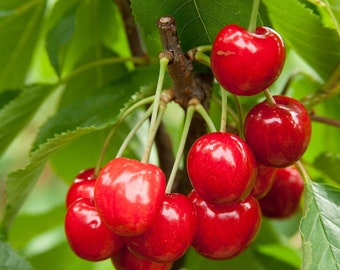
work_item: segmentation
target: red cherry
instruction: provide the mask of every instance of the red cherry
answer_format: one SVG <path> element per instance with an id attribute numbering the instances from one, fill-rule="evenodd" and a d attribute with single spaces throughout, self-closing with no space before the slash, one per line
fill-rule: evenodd
<path id="1" fill-rule="evenodd" d="M 264 166 L 259 164 L 258 168 L 256 180 L 253 189 L 251 193 L 251 195 L 258 199 L 259 199 L 265 196 L 269 191 L 273 184 L 275 175 L 277 170 L 277 168 Z"/>
<path id="2" fill-rule="evenodd" d="M 143 259 L 134 255 L 125 247 L 118 253 L 112 257 L 112 262 L 115 267 L 116 270 L 170 270 L 173 262 L 161 263 L 149 260 Z"/>
<path id="3" fill-rule="evenodd" d="M 120 235 L 130 236 L 140 234 L 149 229 L 159 213 L 164 199 L 166 182 L 164 174 L 161 169 L 154 165 L 143 163 L 139 161 L 125 158 L 117 158 L 110 161 L 100 172 L 97 178 L 95 189 L 94 200 L 99 214 L 110 229 Z"/>
<path id="4" fill-rule="evenodd" d="M 79 173 L 75 178 L 73 182 L 70 187 L 66 196 L 66 205 L 67 209 L 74 201 L 84 198 L 88 199 L 93 200 L 94 196 L 94 187 L 96 179 L 94 175 L 95 168 L 90 168 Z"/>
<path id="5" fill-rule="evenodd" d="M 233 258 L 246 249 L 252 242 L 255 238 L 259 230 L 261 222 L 261 212 L 257 201 L 254 197 L 250 196 L 243 201 L 238 203 L 213 205 L 206 202 L 198 195 L 196 191 L 192 191 L 189 196 L 192 200 L 196 208 L 198 220 L 198 224 L 196 234 L 192 244 L 193 248 L 201 255 L 208 258 L 217 260 Z"/>
<path id="6" fill-rule="evenodd" d="M 237 25 L 227 25 L 218 33 L 213 43 L 211 53 L 211 68 L 218 82 L 228 91 L 237 95 L 242 95 L 247 96 L 256 94 L 268 88 L 278 77 L 282 70 L 285 59 L 285 47 L 280 35 L 273 30 L 267 27 L 258 27 L 255 33 L 250 33 L 245 29 Z"/>
<path id="7" fill-rule="evenodd" d="M 160 262 L 172 262 L 180 258 L 187 250 L 190 246 L 196 230 L 197 218 L 195 209 L 191 201 L 187 196 L 180 194 L 167 194 L 164 201 L 163 206 L 158 217 L 152 226 L 148 231 L 141 235 L 127 238 L 127 246 L 132 253 L 143 258 Z"/>
<path id="8" fill-rule="evenodd" d="M 287 218 L 291 216 L 296 213 L 299 207 L 299 203 L 303 192 L 304 187 L 304 183 L 299 171 L 293 166 L 285 168 L 281 168 L 277 170 L 274 181 L 272 187 L 266 196 L 259 200 L 263 215 L 271 218 L 275 218 L 279 219 L 283 218 Z"/>
<path id="9" fill-rule="evenodd" d="M 90 200 L 84 199 L 80 199 L 73 202 L 68 208 L 65 219 L 65 233 L 69 244 L 72 250 L 81 258 L 91 261 L 98 261 L 107 259 L 111 257 L 123 247 L 123 238 L 115 234 L 104 224 L 99 216 L 95 207 Z"/>
<path id="10" fill-rule="evenodd" d="M 304 106 L 298 100 L 285 96 L 274 96 L 276 104 L 268 103 L 266 100 L 254 106 L 246 116 L 244 129 L 245 135 L 245 139 L 247 143 L 253 151 L 258 162 L 266 166 L 279 167 L 286 167 L 293 164 L 300 159 L 308 147 L 311 136 L 311 123 L 309 115 Z"/>
<path id="11" fill-rule="evenodd" d="M 189 151 L 187 161 L 187 169 L 190 180 L 194 188 L 203 199 L 210 203 L 221 203 L 241 201 L 247 197 L 253 187 L 256 176 L 257 168 L 256 160 L 247 144 L 237 136 L 226 132 L 215 132 L 203 135 L 194 143 Z"/>

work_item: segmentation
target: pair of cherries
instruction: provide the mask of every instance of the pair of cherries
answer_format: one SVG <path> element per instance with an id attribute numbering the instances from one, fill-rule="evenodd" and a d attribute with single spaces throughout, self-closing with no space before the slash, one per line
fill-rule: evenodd
<path id="1" fill-rule="evenodd" d="M 89 169 L 79 174 L 71 185 L 66 198 L 67 211 L 65 219 L 65 232 L 71 248 L 81 258 L 92 261 L 98 261 L 110 258 L 117 269 L 169 269 L 174 261 L 180 258 L 190 246 L 196 230 L 197 222 L 196 211 L 192 202 L 188 197 L 182 194 L 165 194 L 165 188 L 166 182 L 164 174 L 157 166 L 126 158 L 115 158 L 103 167 L 98 176 L 94 177 L 94 169 Z"/>

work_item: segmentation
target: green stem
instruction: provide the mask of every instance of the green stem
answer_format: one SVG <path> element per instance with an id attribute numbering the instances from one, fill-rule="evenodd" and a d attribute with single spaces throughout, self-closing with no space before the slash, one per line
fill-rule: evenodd
<path id="1" fill-rule="evenodd" d="M 244 138 L 244 117 L 242 105 L 240 101 L 238 96 L 237 95 L 233 95 L 235 102 L 238 116 L 239 128 L 239 136 L 242 138 Z"/>
<path id="2" fill-rule="evenodd" d="M 296 167 L 300 173 L 305 183 L 309 184 L 311 181 L 311 180 L 306 170 L 301 162 L 302 161 L 297 161 L 295 164 Z"/>
<path id="3" fill-rule="evenodd" d="M 194 54 L 194 59 L 200 63 L 201 63 L 209 67 L 210 67 L 210 57 L 203 53 L 204 52 L 196 51 L 195 56 Z"/>
<path id="4" fill-rule="evenodd" d="M 139 119 L 139 120 L 130 131 L 124 140 L 119 149 L 116 155 L 116 158 L 121 157 L 125 150 L 128 145 L 133 137 L 142 125 L 150 116 L 152 112 L 153 108 L 153 106 L 150 106 L 141 119 Z"/>
<path id="5" fill-rule="evenodd" d="M 250 20 L 248 28 L 249 33 L 250 32 L 255 32 L 256 28 L 256 24 L 257 20 L 258 12 L 260 1 L 261 0 L 253 0 L 253 4 L 251 14 Z"/>
<path id="6" fill-rule="evenodd" d="M 202 52 L 206 52 L 211 51 L 212 47 L 212 45 L 204 45 L 196 47 L 196 51 Z"/>
<path id="7" fill-rule="evenodd" d="M 183 154 L 183 152 L 187 138 L 189 131 L 190 126 L 195 110 L 195 105 L 190 105 L 187 109 L 185 120 L 179 145 L 174 163 L 166 188 L 166 193 L 171 193 L 172 187 L 178 170 L 179 164 Z"/>
<path id="8" fill-rule="evenodd" d="M 155 97 L 154 96 L 150 96 L 150 97 L 145 98 L 135 103 L 124 112 L 119 118 L 107 136 L 103 145 L 96 165 L 94 174 L 97 176 L 101 168 L 104 157 L 110 142 L 115 131 L 118 126 L 123 122 L 125 118 L 133 112 L 139 107 L 144 106 L 153 102 Z"/>
<path id="9" fill-rule="evenodd" d="M 222 132 L 226 132 L 227 128 L 227 113 L 228 109 L 227 98 L 227 92 L 221 87 L 220 86 L 221 96 L 221 116 L 220 131 Z"/>
<path id="10" fill-rule="evenodd" d="M 196 105 L 195 103 L 195 109 L 202 117 L 208 126 L 211 132 L 215 132 L 217 131 L 215 126 L 211 118 L 204 107 L 201 103 L 197 103 Z"/>
<path id="11" fill-rule="evenodd" d="M 271 104 L 276 104 L 276 102 L 272 95 L 271 94 L 268 88 L 265 90 L 264 89 L 264 94 L 266 97 L 267 102 Z"/>
<path id="12" fill-rule="evenodd" d="M 61 80 L 60 84 L 65 83 L 66 83 L 76 76 L 88 70 L 97 66 L 115 64 L 119 63 L 132 62 L 138 64 L 145 64 L 146 62 L 147 61 L 143 58 L 137 57 L 118 57 L 120 58 L 114 57 L 116 58 L 109 58 L 96 61 L 86 64 L 74 70 Z"/>
<path id="13" fill-rule="evenodd" d="M 158 80 L 156 90 L 155 97 L 151 119 L 148 138 L 147 140 L 146 147 L 141 162 L 146 163 L 148 162 L 154 138 L 157 130 L 156 129 L 156 124 L 158 111 L 159 107 L 161 92 L 163 87 L 164 79 L 166 71 L 169 61 L 169 59 L 165 57 L 164 57 L 160 59 L 160 68 Z"/>
<path id="14" fill-rule="evenodd" d="M 240 127 L 239 122 L 239 118 L 236 112 L 229 106 L 227 106 L 227 115 L 231 117 L 233 122 L 235 122 L 235 124 L 239 130 Z M 212 100 L 218 104 L 216 105 L 218 105 L 222 107 L 222 101 L 215 96 L 212 96 Z"/>

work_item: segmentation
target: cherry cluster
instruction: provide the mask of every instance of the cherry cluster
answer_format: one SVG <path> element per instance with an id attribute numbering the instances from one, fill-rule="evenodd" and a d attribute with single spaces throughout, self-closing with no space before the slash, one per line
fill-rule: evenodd
<path id="1" fill-rule="evenodd" d="M 311 135 L 311 124 L 308 112 L 300 102 L 293 98 L 281 95 L 272 97 L 267 89 L 279 76 L 285 60 L 285 47 L 279 35 L 269 28 L 259 27 L 252 33 L 236 25 L 228 25 L 219 32 L 213 44 L 211 52 L 211 68 L 217 80 L 224 89 L 233 94 L 247 96 L 265 91 L 267 99 L 253 107 L 245 117 L 242 136 L 232 134 L 223 130 L 211 132 L 201 136 L 192 145 L 187 156 L 186 167 L 193 190 L 188 194 L 170 193 L 166 191 L 166 179 L 162 170 L 156 165 L 122 157 L 116 157 L 106 164 L 96 176 L 93 168 L 81 172 L 70 187 L 66 199 L 67 211 L 65 221 L 65 232 L 71 248 L 81 258 L 92 261 L 111 259 L 116 269 L 170 269 L 173 263 L 184 255 L 191 246 L 205 258 L 219 260 L 233 258 L 245 250 L 255 239 L 260 228 L 263 215 L 270 218 L 285 218 L 294 214 L 298 208 L 304 185 L 302 178 L 294 165 L 302 157 L 308 146 Z"/>

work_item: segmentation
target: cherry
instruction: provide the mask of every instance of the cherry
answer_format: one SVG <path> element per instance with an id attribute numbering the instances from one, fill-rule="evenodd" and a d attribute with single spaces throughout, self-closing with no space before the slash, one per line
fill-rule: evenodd
<path id="1" fill-rule="evenodd" d="M 277 170 L 272 187 L 266 196 L 259 200 L 263 215 L 270 218 L 275 218 L 280 219 L 289 217 L 296 213 L 299 207 L 299 203 L 303 192 L 304 187 L 304 183 L 302 178 L 295 166 L 291 166 L 286 168 L 281 168 Z"/>
<path id="2" fill-rule="evenodd" d="M 91 261 L 98 261 L 107 259 L 111 257 L 123 247 L 123 238 L 112 232 L 102 221 L 93 203 L 87 199 L 78 199 L 69 206 L 65 218 L 65 233 L 69 244 L 72 250 L 81 258 Z"/>
<path id="3" fill-rule="evenodd" d="M 134 255 L 125 247 L 118 253 L 112 257 L 112 262 L 115 267 L 116 270 L 167 270 L 171 269 L 172 263 L 173 262 L 161 263 L 141 258 Z"/>
<path id="4" fill-rule="evenodd" d="M 197 222 L 196 212 L 194 206 L 189 198 L 182 194 L 167 194 L 163 203 L 162 208 L 158 217 L 150 229 L 144 233 L 144 234 L 128 238 L 126 243 L 131 252 L 136 255 L 151 260 L 161 262 L 171 262 L 180 258 L 187 250 L 190 246 L 196 230 Z"/>
<path id="5" fill-rule="evenodd" d="M 86 198 L 92 200 L 93 200 L 94 194 L 94 187 L 96 179 L 94 175 L 95 168 L 91 168 L 83 171 L 78 174 L 71 185 L 66 196 L 66 203 L 65 203 L 67 208 L 75 201 L 82 198 Z"/>
<path id="6" fill-rule="evenodd" d="M 250 33 L 245 29 L 237 25 L 227 25 L 218 33 L 213 43 L 211 53 L 211 68 L 218 82 L 228 91 L 234 94 L 247 96 L 256 94 L 268 88 L 278 77 L 283 67 L 285 59 L 285 46 L 279 34 L 267 27 L 257 27 L 255 33 Z"/>
<path id="7" fill-rule="evenodd" d="M 200 197 L 196 191 L 192 191 L 189 196 L 196 207 L 198 222 L 196 233 L 192 245 L 195 250 L 200 254 L 205 257 L 216 260 L 233 258 L 246 249 L 252 242 L 255 238 L 259 230 L 261 222 L 261 212 L 257 201 L 254 197 L 250 196 L 243 201 L 238 203 L 228 204 L 221 204 L 215 205 L 209 204 Z"/>
<path id="8" fill-rule="evenodd" d="M 257 164 L 252 152 L 245 142 L 235 135 L 225 132 L 212 132 L 204 135 L 197 139 L 191 147 L 188 154 L 187 163 L 188 174 L 193 187 L 202 198 L 208 202 L 213 203 L 221 203 L 241 201 L 247 197 L 253 187 L 256 176 L 257 168 Z"/>
<path id="9" fill-rule="evenodd" d="M 117 158 L 112 160 L 102 168 L 98 176 L 95 186 L 94 200 L 99 214 L 103 220 L 111 230 L 120 235 L 128 236 L 141 234 L 150 228 L 158 215 L 164 199 L 166 182 L 164 174 L 159 167 L 152 164 L 147 164 L 136 160 L 124 158 Z"/>
<path id="10" fill-rule="evenodd" d="M 311 136 L 311 123 L 309 115 L 304 106 L 298 100 L 285 96 L 274 96 L 275 104 L 270 103 L 266 100 L 254 106 L 248 113 L 245 120 L 244 130 L 245 134 L 245 139 L 247 143 L 253 151 L 258 162 L 266 166 L 279 167 L 286 167 L 293 164 L 302 157 L 308 146 Z"/>
<path id="11" fill-rule="evenodd" d="M 271 188 L 273 184 L 277 168 L 264 166 L 259 164 L 258 168 L 256 180 L 253 189 L 251 193 L 251 195 L 258 199 L 262 198 L 263 197 L 268 193 Z"/>

